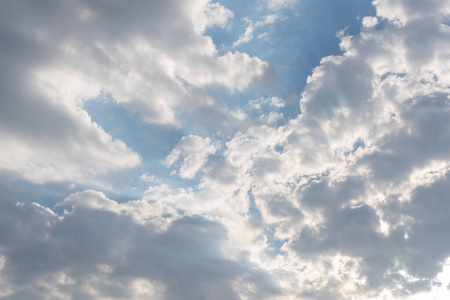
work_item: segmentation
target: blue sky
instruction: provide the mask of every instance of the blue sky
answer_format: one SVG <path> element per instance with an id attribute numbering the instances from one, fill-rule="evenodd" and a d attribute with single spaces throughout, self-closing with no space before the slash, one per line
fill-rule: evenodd
<path id="1" fill-rule="evenodd" d="M 36 2 L 20 0 L 0 5 L 0 125 L 0 299 L 424 299 L 448 299 L 450 284 L 449 204 L 450 145 L 449 1 L 365 0 L 237 0 L 104 1 Z"/>

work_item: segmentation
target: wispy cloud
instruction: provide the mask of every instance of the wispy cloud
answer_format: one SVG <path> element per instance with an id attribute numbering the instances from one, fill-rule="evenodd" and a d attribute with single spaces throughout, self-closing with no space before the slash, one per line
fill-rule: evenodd
<path id="1" fill-rule="evenodd" d="M 270 14 L 272 15 L 267 15 L 262 18 L 256 22 L 254 23 L 250 20 L 246 18 L 245 20 L 248 24 L 248 25 L 245 29 L 245 31 L 232 45 L 234 48 L 242 44 L 250 42 L 253 38 L 253 36 L 254 30 L 265 25 L 273 24 L 274 23 L 281 18 L 280 17 L 280 16 L 276 14 Z"/>

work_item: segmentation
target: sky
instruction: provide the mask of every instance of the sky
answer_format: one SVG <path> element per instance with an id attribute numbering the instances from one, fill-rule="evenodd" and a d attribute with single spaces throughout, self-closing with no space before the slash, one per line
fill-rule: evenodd
<path id="1" fill-rule="evenodd" d="M 0 1 L 0 250 L 0 300 L 145 299 L 222 299 L 331 300 L 450 299 L 450 0 L 165 0 L 13 0 Z"/>

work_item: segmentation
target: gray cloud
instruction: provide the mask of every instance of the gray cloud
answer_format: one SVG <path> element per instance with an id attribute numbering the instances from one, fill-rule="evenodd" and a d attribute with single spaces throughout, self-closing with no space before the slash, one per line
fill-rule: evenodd
<path id="1" fill-rule="evenodd" d="M 221 299 L 240 299 L 239 295 L 242 291 L 237 288 L 236 283 L 245 283 L 257 286 L 255 298 L 279 294 L 279 289 L 266 272 L 246 261 L 231 261 L 221 254 L 221 245 L 227 238 L 227 232 L 219 222 L 196 216 L 182 218 L 175 221 L 163 232 L 151 225 L 138 224 L 130 217 L 101 208 L 97 209 L 82 205 L 74 205 L 72 212 L 59 217 L 50 211 L 39 206 L 27 204 L 17 205 L 7 199 L 1 200 L 1 225 L 0 254 L 7 260 L 1 270 L 2 280 L 12 294 L 1 299 L 21 299 L 26 297 L 36 299 L 60 299 L 73 298 L 96 299 L 100 297 L 112 297 L 116 299 L 139 299 L 139 295 L 160 299 L 210 298 Z M 138 280 L 145 280 L 143 284 L 149 294 L 141 295 L 139 289 L 132 283 Z M 77 201 L 90 201 L 88 197 L 97 197 L 86 192 Z M 66 296 L 54 297 L 56 291 Z"/>

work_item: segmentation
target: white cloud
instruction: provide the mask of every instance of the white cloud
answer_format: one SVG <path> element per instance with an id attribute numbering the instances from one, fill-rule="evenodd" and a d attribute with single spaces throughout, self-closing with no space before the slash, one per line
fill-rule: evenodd
<path id="1" fill-rule="evenodd" d="M 218 147 L 211 143 L 210 138 L 204 138 L 194 135 L 184 136 L 180 141 L 166 158 L 164 162 L 167 167 L 174 165 L 177 161 L 181 160 L 178 173 L 183 178 L 193 178 L 206 162 L 208 158 L 208 156 L 213 154 L 217 151 Z"/>
<path id="2" fill-rule="evenodd" d="M 115 101 L 136 112 L 148 123 L 166 125 L 178 125 L 177 112 L 185 112 L 185 118 L 192 118 L 194 124 L 198 116 L 208 109 L 213 117 L 207 122 L 220 124 L 228 120 L 228 108 L 224 103 L 207 95 L 200 89 L 208 85 L 223 85 L 231 91 L 243 91 L 251 87 L 265 86 L 276 77 L 273 68 L 258 58 L 237 52 L 219 56 L 211 38 L 203 35 L 204 29 L 215 25 L 224 27 L 233 15 L 231 11 L 218 4 L 205 0 L 168 2 L 154 1 L 130 3 L 126 4 L 76 1 L 45 5 L 35 8 L 25 1 L 18 1 L 1 8 L 5 35 L 0 62 L 2 71 L 2 100 L 0 138 L 1 147 L 5 150 L 0 161 L 0 168 L 18 173 L 28 180 L 41 183 L 51 181 L 98 181 L 97 176 L 113 171 L 136 167 L 140 162 L 140 157 L 119 140 L 114 139 L 90 119 L 83 109 L 84 101 L 107 94 Z"/>
<path id="3" fill-rule="evenodd" d="M 139 178 L 140 181 L 142 182 L 151 183 L 149 184 L 158 183 L 161 181 L 160 178 L 157 177 L 153 175 L 148 173 L 143 173 Z"/>
<path id="4" fill-rule="evenodd" d="M 334 298 L 376 299 L 384 295 L 389 299 L 399 298 L 430 289 L 437 284 L 434 279 L 441 269 L 443 261 L 450 255 L 437 228 L 447 228 L 447 222 L 439 217 L 444 215 L 449 206 L 443 203 L 448 185 L 445 175 L 450 164 L 448 152 L 449 78 L 446 64 L 450 38 L 443 17 L 398 1 L 408 16 L 394 15 L 395 9 L 389 11 L 392 15 L 382 29 L 376 30 L 377 17 L 364 19 L 365 30 L 354 37 L 340 36 L 345 42 L 344 55 L 325 57 L 309 78 L 300 102 L 302 114 L 296 119 L 281 127 L 255 126 L 238 133 L 226 143 L 224 171 L 233 166 L 233 182 L 228 187 L 246 189 L 252 196 L 264 223 L 275 226 L 275 237 L 288 240 L 283 247 L 287 257 L 300 266 L 306 266 L 306 271 L 291 274 L 314 284 L 297 286 L 290 291 L 302 291 L 299 297 L 307 299 Z M 386 9 L 379 2 L 377 18 L 386 17 Z M 262 101 L 249 103 L 257 109 L 261 109 Z M 436 1 L 433 5 L 443 8 L 445 2 Z M 426 210 L 422 205 L 430 205 L 427 215 L 419 212 Z M 251 174 L 243 182 L 243 174 Z"/>
<path id="5" fill-rule="evenodd" d="M 437 16 L 445 16 L 450 14 L 450 1 L 446 0 L 432 0 L 427 2 L 400 0 L 389 1 L 385 0 L 375 0 L 373 3 L 377 10 L 377 15 L 381 17 L 386 18 L 392 21 L 399 21 L 404 24 L 415 19 L 419 19 L 424 17 L 429 18 L 434 18 Z"/>
<path id="6" fill-rule="evenodd" d="M 254 26 L 251 20 L 246 21 L 249 22 L 249 26 L 247 26 L 244 33 L 234 42 L 233 41 L 232 47 L 236 47 L 242 44 L 247 43 L 253 39 L 253 36 Z"/>
<path id="7" fill-rule="evenodd" d="M 378 23 L 378 19 L 375 17 L 364 17 L 362 23 L 364 27 L 368 28 L 376 26 Z"/>
<path id="8" fill-rule="evenodd" d="M 170 206 L 164 205 L 160 202 L 141 200 L 134 200 L 123 203 L 119 203 L 106 197 L 102 192 L 91 190 L 88 190 L 72 194 L 61 202 L 57 203 L 56 207 L 74 207 L 91 209 L 95 210 L 113 212 L 117 214 L 131 217 L 133 221 L 139 224 L 146 225 L 150 224 L 155 226 L 155 230 L 160 231 L 165 230 L 174 221 L 181 218 L 181 217 L 175 209 Z"/>
<path id="9" fill-rule="evenodd" d="M 249 101 L 249 104 L 252 108 L 260 110 L 261 109 L 265 106 L 268 106 L 275 109 L 280 108 L 285 106 L 285 104 L 284 100 L 278 97 L 274 97 L 265 98 L 261 98 Z"/>
<path id="10" fill-rule="evenodd" d="M 297 1 L 298 0 L 265 0 L 269 3 L 267 3 L 269 9 L 277 11 L 275 10 L 278 10 L 288 8 L 292 8 L 293 6 Z"/>
<path id="11" fill-rule="evenodd" d="M 200 32 L 204 32 L 205 28 L 211 27 L 215 25 L 219 26 L 223 28 L 227 25 L 229 19 L 233 18 L 233 12 L 218 3 L 210 3 L 208 2 L 205 8 L 201 12 L 199 18 L 202 22 L 198 20 L 197 29 L 198 27 Z"/>
<path id="12" fill-rule="evenodd" d="M 135 167 L 140 163 L 141 158 L 131 150 L 120 140 L 114 139 L 96 124 L 92 122 L 90 118 L 85 112 L 78 109 L 73 110 L 48 103 L 38 103 L 39 96 L 35 95 L 36 99 L 32 101 L 26 100 L 26 107 L 14 106 L 4 111 L 5 113 L 0 130 L 0 146 L 4 150 L 0 160 L 0 168 L 20 173 L 26 179 L 38 183 L 49 181 L 59 181 L 72 180 L 83 182 L 108 172 Z M 11 132 L 10 125 L 15 121 L 17 125 Z"/>
<path id="13" fill-rule="evenodd" d="M 242 44 L 250 42 L 253 38 L 253 34 L 255 30 L 256 29 L 265 25 L 272 24 L 276 22 L 276 21 L 280 19 L 280 15 L 276 14 L 270 14 L 272 15 L 267 15 L 261 18 L 261 19 L 254 23 L 250 20 L 246 18 L 245 17 L 245 21 L 249 24 L 246 28 L 244 33 L 234 42 L 233 41 L 232 47 L 237 47 Z M 260 38 L 261 34 L 257 37 Z"/>
<path id="14" fill-rule="evenodd" d="M 202 61 L 193 61 L 185 67 L 180 67 L 179 74 L 188 82 L 196 86 L 203 87 L 209 85 L 221 85 L 226 87 L 233 92 L 234 90 L 243 91 L 250 87 L 264 86 L 269 87 L 275 84 L 273 80 L 276 76 L 275 70 L 267 63 L 256 57 L 251 57 L 246 53 L 237 52 L 228 52 L 214 60 L 209 59 Z"/>

